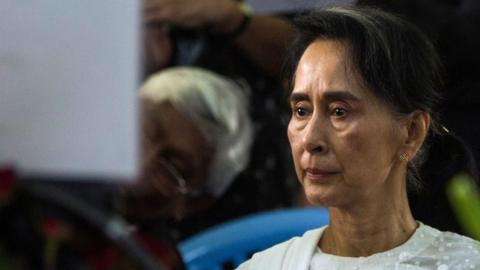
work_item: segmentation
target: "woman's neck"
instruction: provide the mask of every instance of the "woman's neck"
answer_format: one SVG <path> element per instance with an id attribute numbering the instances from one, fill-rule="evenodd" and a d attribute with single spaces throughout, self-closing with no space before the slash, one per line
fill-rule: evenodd
<path id="1" fill-rule="evenodd" d="M 406 191 L 403 191 L 393 196 L 373 200 L 357 204 L 353 207 L 347 209 L 338 207 L 330 207 L 330 224 L 324 232 L 318 246 L 323 252 L 334 255 L 353 257 L 368 256 L 391 249 L 400 245 L 407 241 L 417 228 L 417 224 L 412 215 L 409 206 Z"/>

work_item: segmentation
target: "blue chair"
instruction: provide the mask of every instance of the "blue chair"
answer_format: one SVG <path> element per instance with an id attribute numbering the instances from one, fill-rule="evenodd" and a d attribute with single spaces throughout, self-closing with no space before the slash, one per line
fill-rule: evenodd
<path id="1" fill-rule="evenodd" d="M 179 249 L 188 270 L 222 270 L 225 264 L 236 267 L 247 259 L 254 253 L 296 236 L 302 235 L 305 231 L 328 224 L 329 220 L 328 210 L 324 208 L 315 208 L 296 208 L 276 210 L 258 213 L 250 215 L 215 226 L 190 238 L 183 241 L 179 244 Z"/>

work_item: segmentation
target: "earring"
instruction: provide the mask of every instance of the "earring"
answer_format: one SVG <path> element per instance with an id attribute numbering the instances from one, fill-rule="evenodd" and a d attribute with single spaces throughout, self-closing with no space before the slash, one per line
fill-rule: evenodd
<path id="1" fill-rule="evenodd" d="M 406 153 L 402 153 L 399 157 L 400 160 L 406 162 L 408 162 L 408 155 Z"/>

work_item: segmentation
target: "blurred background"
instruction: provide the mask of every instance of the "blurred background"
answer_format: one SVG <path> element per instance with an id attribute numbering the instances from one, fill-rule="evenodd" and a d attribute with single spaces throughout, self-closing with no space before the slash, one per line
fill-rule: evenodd
<path id="1" fill-rule="evenodd" d="M 293 31 L 291 22 L 295 16 L 311 9 L 337 5 L 369 5 L 400 14 L 414 23 L 432 38 L 444 62 L 446 84 L 442 109 L 443 124 L 450 131 L 462 138 L 472 151 L 478 163 L 480 155 L 480 126 L 476 123 L 480 112 L 480 49 L 479 31 L 480 5 L 474 0 L 331 1 L 271 0 L 241 1 L 229 0 L 59 1 L 52 0 L 30 1 L 5 0 L 0 3 L 0 164 L 0 269 L 194 269 L 185 256 L 187 243 L 200 234 L 225 223 L 261 213 L 289 209 L 310 208 L 296 179 L 286 136 L 286 127 L 290 114 L 286 101 L 283 63 Z M 461 222 L 476 223 L 479 218 L 459 218 L 459 211 L 473 217 L 475 209 L 457 207 L 448 200 L 446 189 L 455 172 L 450 175 L 428 175 L 422 191 L 409 195 L 414 218 L 437 228 L 472 236 L 472 227 Z M 464 205 L 479 205 L 478 193 L 472 192 Z M 225 261 L 222 268 L 231 270 L 237 263 Z M 467 190 L 475 190 L 479 184 L 472 181 Z"/>

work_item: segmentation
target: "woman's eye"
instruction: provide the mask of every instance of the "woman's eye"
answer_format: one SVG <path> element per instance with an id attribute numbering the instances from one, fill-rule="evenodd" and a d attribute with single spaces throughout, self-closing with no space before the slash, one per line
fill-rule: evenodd
<path id="1" fill-rule="evenodd" d="M 295 113 L 297 117 L 305 117 L 307 115 L 307 111 L 304 108 L 300 107 L 295 109 Z"/>
<path id="2" fill-rule="evenodd" d="M 338 107 L 336 108 L 334 108 L 332 112 L 332 115 L 336 117 L 344 117 L 347 113 L 346 109 Z"/>

